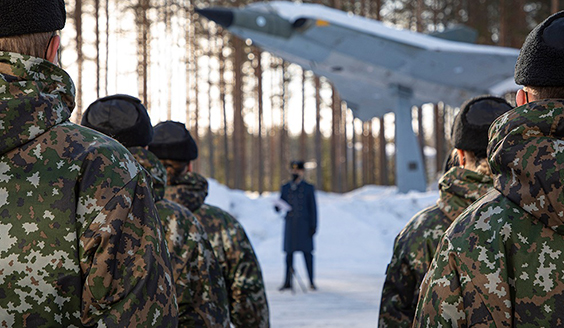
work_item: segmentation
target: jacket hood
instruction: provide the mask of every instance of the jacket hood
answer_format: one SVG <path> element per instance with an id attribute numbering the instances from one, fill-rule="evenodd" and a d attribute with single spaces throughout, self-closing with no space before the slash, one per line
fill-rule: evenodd
<path id="1" fill-rule="evenodd" d="M 167 186 L 166 190 L 165 197 L 186 207 L 193 212 L 197 211 L 203 204 L 208 194 L 208 183 L 206 178 L 197 173 L 191 172 L 179 178 L 172 179 L 171 183 L 172 185 Z"/>
<path id="2" fill-rule="evenodd" d="M 453 221 L 471 204 L 490 190 L 493 186 L 493 178 L 461 167 L 452 167 L 439 181 L 440 198 L 437 202 L 437 206 L 449 219 Z"/>
<path id="3" fill-rule="evenodd" d="M 9 52 L 0 52 L 0 103 L 0 155 L 20 146 L 32 140 L 56 125 L 68 120 L 75 105 L 75 87 L 70 77 L 65 71 L 53 64 L 43 59 Z"/>
<path id="4" fill-rule="evenodd" d="M 564 100 L 543 100 L 527 104 L 508 112 L 497 119 L 492 125 L 489 132 L 490 140 L 488 151 L 489 162 L 494 176 L 494 186 L 502 194 L 548 227 L 563 235 L 564 233 Z"/>
<path id="5" fill-rule="evenodd" d="M 151 178 L 153 186 L 154 201 L 156 202 L 162 200 L 165 194 L 165 188 L 167 177 L 166 169 L 157 157 L 157 156 L 152 153 L 148 150 L 143 147 L 130 147 L 128 149 L 135 158 L 140 165 L 148 172 Z"/>

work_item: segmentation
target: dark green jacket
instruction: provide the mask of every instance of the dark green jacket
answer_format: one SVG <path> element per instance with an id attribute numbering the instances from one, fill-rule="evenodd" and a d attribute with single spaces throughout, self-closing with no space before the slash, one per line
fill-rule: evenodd
<path id="1" fill-rule="evenodd" d="M 235 327 L 247 328 L 258 327 L 269 327 L 269 310 L 260 266 L 250 242 L 243 228 L 237 220 L 226 212 L 218 208 L 204 203 L 208 193 L 208 183 L 204 177 L 196 173 L 189 173 L 184 177 L 175 180 L 173 186 L 167 186 L 165 196 L 166 198 L 179 203 L 189 208 L 195 215 L 206 231 L 222 268 L 227 287 L 230 303 L 231 320 Z"/>
<path id="2" fill-rule="evenodd" d="M 153 183 L 153 193 L 156 207 L 163 226 L 171 258 L 179 310 L 179 327 L 229 327 L 229 306 L 226 286 L 221 268 L 215 256 L 207 235 L 202 226 L 188 208 L 164 198 L 166 181 L 166 169 L 155 155 L 142 147 L 133 147 L 129 149 L 136 159 L 147 171 Z"/>
<path id="3" fill-rule="evenodd" d="M 138 164 L 128 151 L 112 139 L 92 130 L 68 122 L 74 103 L 75 86 L 66 72 L 43 59 L 0 51 L 0 321 L 7 326 L 22 327 L 60 327 L 101 325 L 112 327 L 129 325 L 135 327 L 176 327 L 178 315 L 169 255 L 148 184 Z"/>
<path id="4" fill-rule="evenodd" d="M 423 284 L 415 322 L 415 327 L 556 327 L 564 324 L 564 102 L 560 100 L 544 100 L 530 103 L 510 111 L 494 121 L 491 128 L 488 155 L 493 174 L 495 188 L 467 209 L 449 228 L 440 244 L 433 263 Z"/>
<path id="5" fill-rule="evenodd" d="M 436 205 L 423 210 L 414 216 L 396 238 L 394 245 L 394 252 L 390 263 L 387 268 L 386 277 L 381 298 L 379 327 L 411 327 L 419 295 L 419 287 L 430 265 L 440 240 L 444 233 L 452 223 L 467 207 L 493 187 L 493 181 L 490 177 L 458 167 L 454 167 L 445 174 L 439 181 L 440 197 Z"/>

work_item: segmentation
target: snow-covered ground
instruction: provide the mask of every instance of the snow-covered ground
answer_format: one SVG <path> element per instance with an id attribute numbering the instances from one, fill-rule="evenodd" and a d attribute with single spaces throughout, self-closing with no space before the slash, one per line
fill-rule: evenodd
<path id="1" fill-rule="evenodd" d="M 260 196 L 229 189 L 210 179 L 210 194 L 206 201 L 227 210 L 243 224 L 258 256 L 263 271 L 271 314 L 271 324 L 273 328 L 288 327 L 376 327 L 382 286 L 387 265 L 391 257 L 393 242 L 396 235 L 416 212 L 435 203 L 439 192 L 398 194 L 394 187 L 367 186 L 344 195 L 321 192 L 317 192 L 318 212 L 318 232 L 315 238 L 314 266 L 315 276 L 318 291 L 304 293 L 294 280 L 295 293 L 277 291 L 283 282 L 284 266 L 284 254 L 282 250 L 283 217 L 273 210 L 272 201 L 279 197 L 278 193 Z M 307 288 L 307 274 L 301 253 L 297 253 L 294 262 L 297 275 Z"/>

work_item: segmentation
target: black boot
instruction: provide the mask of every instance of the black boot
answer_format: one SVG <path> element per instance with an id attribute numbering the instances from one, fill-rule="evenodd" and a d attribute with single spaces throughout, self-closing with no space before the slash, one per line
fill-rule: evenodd
<path id="1" fill-rule="evenodd" d="M 286 283 L 280 287 L 279 290 L 279 291 L 292 290 L 293 292 L 293 289 L 291 285 L 292 284 L 288 284 Z"/>

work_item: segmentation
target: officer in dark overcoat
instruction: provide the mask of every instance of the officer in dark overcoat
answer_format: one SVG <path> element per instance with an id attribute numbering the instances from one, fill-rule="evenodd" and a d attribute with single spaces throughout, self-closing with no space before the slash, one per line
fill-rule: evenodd
<path id="1" fill-rule="evenodd" d="M 291 209 L 286 215 L 285 220 L 284 240 L 283 249 L 286 254 L 286 273 L 284 285 L 279 290 L 292 289 L 293 259 L 294 252 L 299 251 L 303 252 L 309 278 L 311 291 L 316 289 L 313 277 L 313 257 L 312 252 L 314 248 L 313 243 L 313 237 L 317 229 L 317 212 L 316 203 L 313 186 L 304 180 L 304 161 L 292 161 L 291 166 L 292 180 L 281 187 L 281 199 L 290 205 Z"/>

